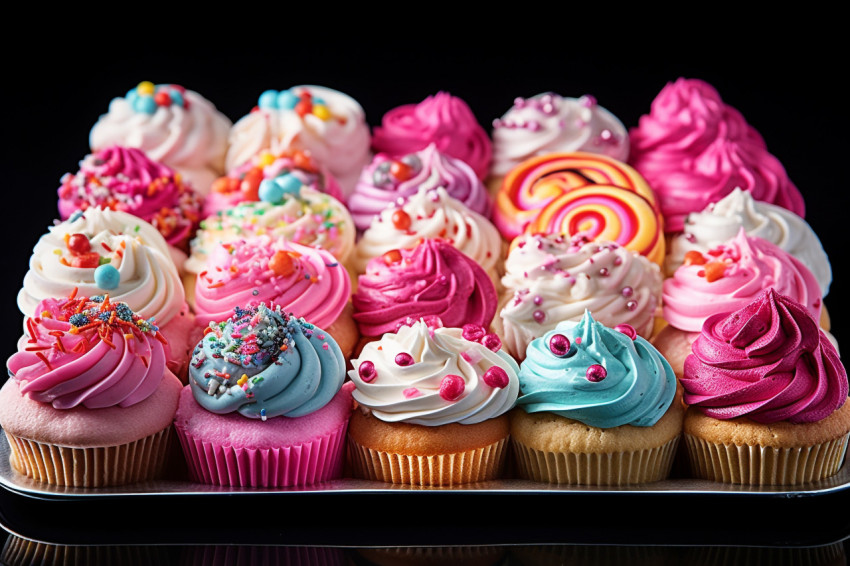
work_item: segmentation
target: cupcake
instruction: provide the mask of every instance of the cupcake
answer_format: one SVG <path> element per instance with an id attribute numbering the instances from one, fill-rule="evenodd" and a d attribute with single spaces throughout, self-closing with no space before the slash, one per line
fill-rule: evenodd
<path id="1" fill-rule="evenodd" d="M 467 103 L 460 98 L 441 91 L 415 104 L 406 104 L 395 107 L 384 114 L 379 125 L 375 126 L 372 141 L 372 148 L 377 153 L 383 153 L 399 158 L 423 149 L 433 143 L 441 153 L 463 160 L 472 168 L 479 179 L 483 180 L 487 177 L 492 157 L 492 142 Z"/>
<path id="2" fill-rule="evenodd" d="M 565 321 L 530 343 L 519 374 L 521 392 L 515 409 L 510 412 L 512 442 L 520 476 L 534 481 L 576 485 L 630 485 L 662 480 L 669 475 L 682 429 L 684 406 L 677 399 L 676 377 L 670 365 L 652 345 L 625 325 L 616 330 L 595 321 L 589 311 L 578 322 Z"/>
<path id="3" fill-rule="evenodd" d="M 778 293 L 791 297 L 802 304 L 816 320 L 820 319 L 822 304 L 819 284 L 810 271 L 797 259 L 766 240 L 748 236 L 742 228 L 736 237 L 704 254 L 695 250 L 689 252 L 684 264 L 677 269 L 673 276 L 664 280 L 662 291 L 662 316 L 666 323 L 653 338 L 653 343 L 671 363 L 677 375 L 681 376 L 684 360 L 690 353 L 690 344 L 698 335 L 707 319 L 715 313 L 736 311 L 752 301 L 766 288 L 774 288 Z"/>
<path id="4" fill-rule="evenodd" d="M 598 104 L 594 96 L 585 95 L 578 98 L 566 97 L 550 92 L 544 92 L 528 98 L 517 97 L 510 109 L 492 124 L 493 157 L 488 177 L 487 184 L 492 194 L 497 193 L 502 181 L 509 171 L 531 157 L 553 153 L 582 152 L 603 154 L 622 162 L 627 160 L 629 153 L 629 142 L 628 131 L 620 120 L 612 113 Z"/>
<path id="5" fill-rule="evenodd" d="M 90 131 L 89 144 L 93 153 L 115 145 L 140 149 L 151 159 L 178 171 L 200 195 L 206 195 L 215 179 L 225 173 L 224 161 L 231 121 L 209 101 L 196 92 L 174 84 L 154 84 L 145 80 L 128 92 L 125 97 L 114 98 L 109 105 L 108 112 L 101 116 Z"/>
<path id="6" fill-rule="evenodd" d="M 761 135 L 747 122 L 739 111 L 724 102 L 714 87 L 698 79 L 679 78 L 665 86 L 652 102 L 650 112 L 640 117 L 638 126 L 630 131 L 630 164 L 646 179 L 657 195 L 667 234 L 675 234 L 685 229 L 684 221 L 689 213 L 702 211 L 708 204 L 718 201 L 736 188 L 750 192 L 754 199 L 778 205 L 804 218 L 805 210 L 803 198 L 778 159 L 769 152 Z"/>
<path id="7" fill-rule="evenodd" d="M 318 163 L 328 168 L 331 174 L 338 180 L 344 197 L 351 193 L 363 167 L 369 163 L 371 134 L 361 105 L 348 95 L 330 88 L 311 85 L 299 85 L 282 91 L 268 90 L 262 93 L 255 108 L 236 122 L 230 130 L 226 160 L 226 171 L 233 171 L 265 150 L 275 155 L 290 149 L 308 151 Z"/>
<path id="8" fill-rule="evenodd" d="M 167 367 L 165 340 L 152 324 L 132 311 L 126 303 L 112 301 L 108 295 L 90 297 L 72 296 L 66 299 L 49 298 L 40 302 L 26 322 L 27 333 L 18 342 L 18 351 L 6 361 L 10 377 L 0 391 L 0 423 L 11 446 L 11 464 L 16 471 L 38 481 L 53 485 L 79 487 L 106 487 L 159 478 L 166 463 L 171 435 L 171 424 L 182 384 Z"/>
<path id="9" fill-rule="evenodd" d="M 470 209 L 460 201 L 450 196 L 444 188 L 429 189 L 421 186 L 416 194 L 399 206 L 385 208 L 373 221 L 357 242 L 352 265 L 355 272 L 360 274 L 365 272 L 369 261 L 394 250 L 413 248 L 420 240 L 437 238 L 444 239 L 478 263 L 494 281 L 498 281 L 502 255 L 502 244 L 497 230 L 488 219 Z"/>
<path id="10" fill-rule="evenodd" d="M 200 335 L 186 300 L 180 276 L 169 252 L 169 246 L 156 227 L 127 212 L 94 207 L 74 214 L 67 220 L 51 227 L 36 243 L 16 301 L 23 316 L 31 315 L 39 302 L 47 298 L 66 297 L 74 293 L 81 297 L 109 294 L 113 301 L 125 302 L 138 315 L 156 326 L 167 340 L 166 352 L 169 367 L 180 379 L 185 379 L 188 358 Z"/>
<path id="11" fill-rule="evenodd" d="M 827 296 L 832 277 L 831 265 L 819 239 L 809 224 L 798 215 L 782 207 L 754 199 L 752 193 L 737 188 L 718 201 L 707 205 L 702 211 L 690 213 L 685 220 L 683 232 L 671 238 L 665 265 L 667 274 L 672 275 L 685 260 L 686 255 L 693 250 L 704 253 L 732 238 L 743 228 L 748 235 L 768 240 L 801 261 L 817 279 L 823 296 Z"/>
<path id="12" fill-rule="evenodd" d="M 352 394 L 359 408 L 353 412 L 349 432 L 349 462 L 354 476 L 398 484 L 432 486 L 450 486 L 499 478 L 503 468 L 509 432 L 506 413 L 514 405 L 518 392 L 517 363 L 502 350 L 497 337 L 474 325 L 468 325 L 463 328 L 430 328 L 421 320 L 365 345 L 359 356 L 353 360 L 349 375 L 356 388 Z"/>
<path id="13" fill-rule="evenodd" d="M 399 250 L 371 260 L 365 272 L 359 276 L 357 289 L 352 298 L 354 317 L 363 341 L 371 341 L 387 333 L 394 333 L 420 319 L 428 320 L 432 326 L 461 327 L 468 323 L 488 329 L 495 315 L 498 297 L 493 282 L 481 266 L 447 242 L 439 239 L 425 239 L 413 248 Z"/>
<path id="14" fill-rule="evenodd" d="M 338 200 L 344 199 L 340 186 L 327 169 L 315 160 L 310 152 L 289 148 L 277 154 L 264 150 L 226 175 L 217 179 L 213 184 L 210 192 L 205 199 L 204 212 L 207 217 L 233 207 L 241 202 L 261 200 L 260 195 L 261 186 L 264 192 L 275 191 L 274 184 L 282 188 L 287 188 L 304 186 L 315 191 L 325 193 Z"/>
<path id="15" fill-rule="evenodd" d="M 245 201 L 210 216 L 203 220 L 195 237 L 190 244 L 190 254 L 185 264 L 184 284 L 187 289 L 194 288 L 195 279 L 205 268 L 208 256 L 219 244 L 265 235 L 275 238 L 282 237 L 290 241 L 328 251 L 341 263 L 347 266 L 352 258 L 355 246 L 356 232 L 351 216 L 343 203 L 327 194 L 293 183 L 284 187 L 274 182 L 265 185 L 258 201 Z"/>
<path id="16" fill-rule="evenodd" d="M 464 203 L 467 207 L 487 218 L 491 216 L 492 204 L 484 186 L 470 166 L 461 160 L 440 152 L 432 142 L 424 149 L 396 158 L 380 153 L 374 156 L 371 163 L 363 169 L 359 180 L 347 203 L 358 230 L 362 232 L 368 228 L 372 221 L 383 209 L 403 203 L 407 198 L 415 195 L 422 186 L 426 189 L 444 188 L 449 195 Z"/>
<path id="17" fill-rule="evenodd" d="M 245 308 L 235 307 L 233 316 L 223 322 L 210 324 L 209 330 L 195 350 L 190 365 L 189 383 L 181 392 L 174 423 L 185 456 L 192 481 L 215 485 L 249 487 L 275 487 L 308 485 L 336 478 L 341 475 L 344 441 L 352 406 L 350 385 L 345 385 L 345 360 L 333 337 L 319 327 L 283 312 L 280 307 L 262 304 Z"/>
<path id="18" fill-rule="evenodd" d="M 693 475 L 702 479 L 745 485 L 797 485 L 822 479 L 837 473 L 843 461 L 850 432 L 850 404 L 846 403 L 848 392 L 847 374 L 836 351 L 806 307 L 773 288 L 767 288 L 743 308 L 717 313 L 706 320 L 685 362 L 682 383 L 687 410 L 684 427 L 684 438 Z"/>
<path id="19" fill-rule="evenodd" d="M 302 317 L 331 334 L 346 357 L 350 355 L 359 336 L 352 316 L 351 291 L 351 280 L 345 268 L 328 251 L 265 235 L 220 244 L 214 248 L 208 258 L 204 271 L 200 273 L 195 283 L 194 310 L 196 323 L 202 326 L 225 321 L 232 316 L 234 305 L 274 304 L 295 317 Z"/>
<path id="20" fill-rule="evenodd" d="M 538 235 L 519 236 L 506 259 L 499 310 L 494 326 L 508 351 L 519 361 L 524 360 L 529 343 L 566 320 L 579 321 L 588 309 L 601 324 L 612 327 L 622 324 L 629 325 L 640 336 L 649 339 L 653 333 L 656 310 L 661 304 L 662 276 L 659 267 L 645 257 L 611 242 L 591 241 L 581 236 L 570 238 L 560 235 Z"/>
<path id="21" fill-rule="evenodd" d="M 151 224 L 159 231 L 169 244 L 172 257 L 179 269 L 185 260 L 189 250 L 189 242 L 194 236 L 203 215 L 203 200 L 192 187 L 183 182 L 181 176 L 168 167 L 150 160 L 143 151 L 133 148 L 117 146 L 111 146 L 86 156 L 80 163 L 80 170 L 74 174 L 68 173 L 63 176 L 58 191 L 59 200 L 58 207 L 60 218 L 65 221 L 76 212 L 94 207 L 105 208 L 127 212 L 142 219 Z"/>

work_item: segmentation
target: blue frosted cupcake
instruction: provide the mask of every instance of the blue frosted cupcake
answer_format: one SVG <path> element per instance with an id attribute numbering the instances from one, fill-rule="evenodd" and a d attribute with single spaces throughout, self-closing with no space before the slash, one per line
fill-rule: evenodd
<path id="1" fill-rule="evenodd" d="M 603 485 L 624 485 L 657 481 L 669 475 L 682 429 L 684 409 L 678 398 L 676 378 L 670 365 L 653 346 L 625 324 L 610 328 L 598 323 L 587 310 L 579 322 L 565 321 L 530 343 L 519 373 L 520 393 L 516 408 L 510 412 L 512 442 L 520 477 L 537 481 L 564 484 Z"/>

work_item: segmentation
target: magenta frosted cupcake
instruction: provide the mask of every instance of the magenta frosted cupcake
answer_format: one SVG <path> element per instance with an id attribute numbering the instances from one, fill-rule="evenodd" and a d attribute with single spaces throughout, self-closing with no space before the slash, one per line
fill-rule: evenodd
<path id="1" fill-rule="evenodd" d="M 347 204 L 358 230 L 363 232 L 381 211 L 389 206 L 395 206 L 416 194 L 420 187 L 428 189 L 443 187 L 449 195 L 461 201 L 472 210 L 488 218 L 492 211 L 492 202 L 483 184 L 469 165 L 462 160 L 442 152 L 432 143 L 423 149 L 397 158 L 381 153 L 377 154 L 363 171 L 353 193 L 349 196 Z"/>
<path id="2" fill-rule="evenodd" d="M 438 326 L 461 327 L 470 323 L 488 329 L 496 312 L 497 294 L 493 283 L 488 275 L 477 263 L 445 241 L 438 239 L 426 239 L 412 249 L 395 250 L 369 262 L 366 272 L 359 276 L 357 289 L 353 296 L 354 317 L 363 339 L 370 340 L 399 329 L 421 318 L 431 321 Z"/>
<path id="3" fill-rule="evenodd" d="M 193 304 L 196 323 L 202 326 L 223 321 L 232 316 L 234 305 L 277 304 L 286 312 L 305 319 L 329 332 L 335 339 L 346 356 L 350 354 L 358 338 L 357 329 L 352 318 L 351 281 L 347 271 L 330 252 L 288 241 L 282 237 L 255 236 L 216 246 L 208 257 L 205 270 L 196 278 Z"/>
<path id="4" fill-rule="evenodd" d="M 223 322 L 213 324 L 196 348 L 190 366 L 190 382 L 182 391 L 174 422 L 192 480 L 208 484 L 247 487 L 277 487 L 313 484 L 339 477 L 342 472 L 344 440 L 353 405 L 351 394 L 352 385 L 345 385 L 345 360 L 335 340 L 319 327 L 283 312 L 280 307 L 260 306 L 234 309 L 234 316 Z"/>
<path id="5" fill-rule="evenodd" d="M 176 249 L 177 258 L 184 258 L 189 249 L 189 242 L 194 236 L 203 215 L 203 199 L 173 169 L 149 159 L 140 149 L 118 146 L 109 146 L 86 156 L 80 163 L 79 171 L 74 174 L 68 173 L 62 177 L 59 195 L 58 208 L 61 220 L 66 220 L 76 212 L 93 207 L 98 207 L 127 212 L 152 224 L 163 236 L 169 245 Z"/>
<path id="6" fill-rule="evenodd" d="M 441 91 L 416 104 L 407 104 L 396 107 L 384 114 L 380 124 L 374 128 L 372 140 L 373 151 L 400 157 L 423 149 L 432 143 L 443 153 L 462 160 L 472 167 L 479 179 L 486 179 L 492 158 L 492 142 L 466 102 L 446 92 Z"/>

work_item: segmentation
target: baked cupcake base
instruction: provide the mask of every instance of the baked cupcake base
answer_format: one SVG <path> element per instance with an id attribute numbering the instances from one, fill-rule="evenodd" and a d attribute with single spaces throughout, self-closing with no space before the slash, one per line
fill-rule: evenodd
<path id="1" fill-rule="evenodd" d="M 681 435 L 684 408 L 677 395 L 669 409 L 653 427 L 637 427 L 625 425 L 609 429 L 599 429 L 549 412 L 527 413 L 520 407 L 509 412 L 512 443 L 518 475 L 525 479 L 556 484 L 579 485 L 626 485 L 659 481 L 669 476 Z"/>
<path id="2" fill-rule="evenodd" d="M 796 485 L 821 480 L 837 473 L 843 463 L 850 434 L 850 402 L 846 402 L 841 408 L 822 421 L 798 424 L 787 422 L 761 424 L 744 417 L 727 420 L 714 419 L 705 415 L 697 407 L 688 407 L 684 423 L 684 438 L 691 476 L 719 482 L 754 486 L 773 485 Z"/>
<path id="3" fill-rule="evenodd" d="M 355 477 L 397 484 L 421 486 L 451 486 L 495 479 L 501 476 L 507 454 L 509 431 L 509 422 L 506 414 L 477 424 L 467 425 L 453 423 L 432 427 L 400 422 L 392 423 L 383 421 L 362 410 L 355 410 L 349 425 L 348 462 Z"/>

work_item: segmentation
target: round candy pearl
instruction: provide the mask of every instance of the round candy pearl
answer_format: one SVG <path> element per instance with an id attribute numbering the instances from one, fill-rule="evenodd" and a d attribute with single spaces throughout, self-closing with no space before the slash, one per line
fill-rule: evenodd
<path id="1" fill-rule="evenodd" d="M 502 344 L 500 338 L 495 334 L 490 333 L 484 336 L 480 343 L 490 350 L 495 352 L 499 350 Z"/>
<path id="2" fill-rule="evenodd" d="M 152 82 L 148 81 L 143 81 L 139 83 L 136 89 L 138 94 L 143 95 L 153 95 L 155 91 L 155 86 Z"/>
<path id="3" fill-rule="evenodd" d="M 365 382 L 370 382 L 374 380 L 377 376 L 376 369 L 372 361 L 365 361 L 360 364 L 358 369 L 358 373 L 361 379 Z"/>
<path id="4" fill-rule="evenodd" d="M 323 121 L 328 121 L 331 117 L 331 113 L 327 106 L 318 104 L 314 104 L 312 108 L 312 113 L 318 118 Z"/>
<path id="5" fill-rule="evenodd" d="M 169 92 L 171 102 L 173 105 L 183 107 L 185 102 L 183 95 L 179 90 L 173 89 Z"/>
<path id="6" fill-rule="evenodd" d="M 486 334 L 486 330 L 480 325 L 471 323 L 467 323 L 462 328 L 462 337 L 467 340 L 477 342 L 481 340 Z"/>
<path id="7" fill-rule="evenodd" d="M 157 106 L 156 102 L 152 96 L 138 96 L 133 102 L 133 109 L 138 113 L 151 114 L 155 113 Z"/>
<path id="8" fill-rule="evenodd" d="M 482 379 L 488 386 L 495 388 L 505 388 L 509 383 L 509 377 L 506 371 L 502 368 L 498 366 L 492 366 L 483 374 Z"/>
<path id="9" fill-rule="evenodd" d="M 264 180 L 259 184 L 258 195 L 261 201 L 267 202 L 273 204 L 278 204 L 282 202 L 284 194 L 284 191 L 280 185 L 271 180 Z"/>
<path id="10" fill-rule="evenodd" d="M 79 233 L 75 233 L 69 236 L 67 243 L 67 247 L 71 252 L 78 253 L 83 253 L 91 251 L 91 245 L 90 241 L 86 235 Z"/>
<path id="11" fill-rule="evenodd" d="M 277 108 L 284 110 L 289 110 L 293 109 L 299 100 L 298 96 L 290 90 L 285 90 L 280 92 L 277 96 L 276 104 Z"/>
<path id="12" fill-rule="evenodd" d="M 397 249 L 393 249 L 386 252 L 381 256 L 385 264 L 389 266 L 393 264 L 398 263 L 402 260 L 402 256 L 401 252 Z"/>
<path id="13" fill-rule="evenodd" d="M 565 357 L 568 353 L 570 349 L 570 341 L 564 334 L 554 334 L 549 341 L 549 348 L 552 353 L 553 354 L 558 357 Z"/>
<path id="14" fill-rule="evenodd" d="M 402 209 L 398 209 L 393 212 L 392 217 L 393 226 L 399 230 L 406 230 L 410 227 L 411 223 L 411 219 L 408 213 Z"/>
<path id="15" fill-rule="evenodd" d="M 439 390 L 440 397 L 447 401 L 453 401 L 458 399 L 462 395 L 465 388 L 465 382 L 459 375 L 449 374 L 442 379 Z"/>
<path id="16" fill-rule="evenodd" d="M 291 254 L 281 250 L 277 250 L 273 255 L 269 261 L 268 266 L 277 276 L 285 277 L 291 275 L 295 270 L 295 263 Z"/>
<path id="17" fill-rule="evenodd" d="M 154 99 L 155 103 L 159 106 L 171 106 L 172 100 L 168 92 L 164 90 L 160 90 L 154 95 Z"/>
<path id="18" fill-rule="evenodd" d="M 607 370 L 603 366 L 596 364 L 592 364 L 586 371 L 586 377 L 588 381 L 593 382 L 597 382 L 601 381 L 607 377 Z"/>
<path id="19" fill-rule="evenodd" d="M 265 90 L 259 97 L 258 102 L 258 106 L 262 109 L 276 109 L 278 106 L 278 92 L 275 90 Z"/>
<path id="20" fill-rule="evenodd" d="M 409 366 L 414 364 L 414 360 L 412 356 L 408 353 L 403 352 L 396 355 L 394 360 L 397 365 L 404 367 Z"/>
<path id="21" fill-rule="evenodd" d="M 274 183 L 280 187 L 284 194 L 298 194 L 303 184 L 299 178 L 290 173 L 286 173 L 275 178 Z"/>
<path id="22" fill-rule="evenodd" d="M 94 274 L 94 280 L 96 285 L 100 288 L 106 290 L 111 290 L 117 288 L 120 282 L 120 274 L 116 268 L 110 264 L 106 264 L 96 267 Z"/>
<path id="23" fill-rule="evenodd" d="M 613 329 L 624 334 L 628 336 L 630 339 L 635 340 L 637 336 L 636 330 L 630 324 L 624 323 L 615 326 Z"/>

